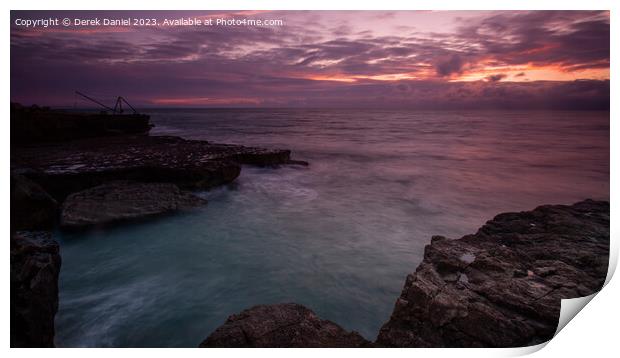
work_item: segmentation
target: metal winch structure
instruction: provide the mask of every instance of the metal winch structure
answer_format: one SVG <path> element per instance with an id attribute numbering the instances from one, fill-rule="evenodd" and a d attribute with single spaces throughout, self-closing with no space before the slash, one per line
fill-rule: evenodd
<path id="1" fill-rule="evenodd" d="M 94 98 L 79 91 L 75 91 L 75 94 L 100 106 L 107 111 L 111 111 L 113 115 L 114 114 L 124 114 L 124 105 L 128 106 L 133 112 L 133 114 L 138 114 L 137 110 L 122 96 L 117 96 L 114 107 L 109 106 L 101 102 Z"/>

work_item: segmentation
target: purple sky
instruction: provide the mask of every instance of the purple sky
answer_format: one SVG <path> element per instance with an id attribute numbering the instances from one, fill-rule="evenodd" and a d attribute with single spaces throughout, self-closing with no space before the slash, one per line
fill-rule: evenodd
<path id="1" fill-rule="evenodd" d="M 512 108 L 609 109 L 610 26 L 608 12 L 576 11 L 457 11 L 451 12 L 403 11 L 395 12 L 361 11 L 260 12 L 252 11 L 211 12 L 201 11 L 124 12 L 11 11 L 11 102 L 71 107 L 75 102 L 74 90 L 80 90 L 112 103 L 114 95 L 122 95 L 139 106 L 252 107 L 386 107 L 433 109 L 440 108 Z M 285 25 L 277 27 L 102 27 L 54 27 L 29 29 L 15 25 L 15 20 L 50 17 L 93 18 L 155 17 L 160 21 L 182 17 L 217 18 L 282 19 Z"/>

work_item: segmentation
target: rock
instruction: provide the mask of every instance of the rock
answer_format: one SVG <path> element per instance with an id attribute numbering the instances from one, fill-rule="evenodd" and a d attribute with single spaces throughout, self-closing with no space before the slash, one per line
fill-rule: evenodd
<path id="1" fill-rule="evenodd" d="M 225 157 L 229 158 L 238 163 L 259 166 L 272 166 L 284 164 L 293 164 L 290 159 L 290 151 L 288 150 L 269 151 L 261 148 L 250 148 L 244 147 L 244 149 L 237 152 L 239 153 L 225 154 Z"/>
<path id="2" fill-rule="evenodd" d="M 11 347 L 54 347 L 54 317 L 58 308 L 58 278 L 61 262 L 58 245 L 50 236 L 50 232 L 17 232 L 11 236 L 10 263 L 10 335 Z"/>
<path id="3" fill-rule="evenodd" d="M 57 210 L 57 202 L 44 190 L 37 184 L 21 175 L 11 173 L 11 230 L 32 230 L 51 229 L 55 222 Z"/>
<path id="4" fill-rule="evenodd" d="M 307 161 L 299 160 L 290 160 L 285 164 L 292 165 L 305 166 L 309 166 L 309 163 Z"/>
<path id="5" fill-rule="evenodd" d="M 187 140 L 177 137 L 163 136 L 125 135 L 119 136 L 24 146 L 13 148 L 11 162 L 16 167 L 31 169 L 26 176 L 40 185 L 56 199 L 60 202 L 69 194 L 113 180 L 131 180 L 145 182 L 173 183 L 184 189 L 206 189 L 231 182 L 239 176 L 241 164 L 264 166 L 289 163 L 290 157 L 290 150 L 274 150 L 212 143 L 196 140 Z"/>
<path id="6" fill-rule="evenodd" d="M 389 321 L 381 328 L 376 345 L 388 347 L 514 347 L 538 344 L 552 338 L 557 328 L 561 300 L 589 295 L 601 289 L 606 277 L 609 253 L 609 202 L 586 200 L 570 206 L 556 205 L 542 206 L 528 212 L 500 214 L 480 228 L 476 234 L 453 240 L 435 238 L 425 249 L 424 259 L 413 274 L 409 275 Z"/>
<path id="7" fill-rule="evenodd" d="M 179 189 L 176 185 L 168 183 L 144 183 L 121 181 L 108 183 L 69 195 L 62 205 L 60 223 L 62 227 L 80 227 L 90 225 L 101 225 L 124 220 L 148 217 L 183 209 L 187 209 L 206 204 L 206 200 Z"/>
<path id="8" fill-rule="evenodd" d="M 224 324 L 218 328 L 206 339 L 201 343 L 199 347 L 352 347 L 362 347 L 371 344 L 355 332 L 349 332 L 332 322 L 320 319 L 315 313 L 304 306 L 292 303 L 287 304 L 265 305 L 259 305 L 243 311 L 239 314 L 230 316 Z"/>

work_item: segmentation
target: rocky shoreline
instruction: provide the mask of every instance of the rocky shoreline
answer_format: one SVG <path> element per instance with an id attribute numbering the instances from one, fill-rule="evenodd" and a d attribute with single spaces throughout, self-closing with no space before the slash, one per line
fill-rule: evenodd
<path id="1" fill-rule="evenodd" d="M 408 275 L 402 293 L 397 299 L 392 315 L 381 329 L 375 342 L 362 341 L 356 332 L 348 332 L 332 322 L 320 319 L 305 307 L 293 304 L 257 306 L 232 316 L 201 343 L 200 347 L 484 347 L 516 347 L 533 345 L 547 341 L 553 337 L 558 323 L 561 300 L 589 295 L 601 289 L 606 278 L 609 253 L 609 202 L 587 200 L 571 205 L 547 205 L 525 212 L 500 214 L 480 228 L 477 233 L 454 240 L 435 235 L 426 249 L 423 261 L 412 274 Z"/>
<path id="2" fill-rule="evenodd" d="M 117 116 L 68 114 L 63 112 L 13 106 L 11 115 L 14 139 L 11 148 L 11 347 L 53 347 L 54 319 L 58 305 L 58 277 L 61 259 L 58 243 L 51 237 L 51 230 L 57 227 L 64 229 L 85 229 L 134 220 L 150 218 L 180 210 L 187 210 L 207 204 L 206 200 L 192 194 L 192 190 L 204 190 L 231 183 L 239 176 L 243 165 L 274 167 L 282 165 L 307 165 L 307 162 L 291 160 L 289 150 L 268 149 L 213 143 L 170 136 L 152 136 L 134 133 L 150 130 L 147 116 L 121 118 Z M 42 121 L 50 128 L 50 136 L 36 124 Z M 36 136 L 29 136 L 35 130 Z"/>
<path id="3" fill-rule="evenodd" d="M 435 236 L 426 248 L 423 261 L 407 278 L 390 318 L 383 326 L 374 342 L 367 341 L 357 333 L 347 331 L 335 323 L 320 318 L 309 309 L 297 304 L 259 305 L 232 316 L 201 343 L 199 347 L 512 347 L 538 344 L 552 338 L 558 323 L 561 299 L 585 296 L 601 289 L 607 272 L 609 252 L 609 202 L 587 200 L 571 205 L 547 205 L 525 212 L 500 214 L 480 228 L 477 233 L 456 240 Z M 58 308 L 58 278 L 61 262 L 60 247 L 51 235 L 52 228 L 80 229 L 151 217 L 205 205 L 206 201 L 190 192 L 232 183 L 239 175 L 243 166 L 308 165 L 304 162 L 291 160 L 289 150 L 266 149 L 182 139 L 178 137 L 138 135 L 133 132 L 150 129 L 148 121 L 139 125 L 112 125 L 109 117 L 91 116 L 86 127 L 73 117 L 68 120 L 77 130 L 66 139 L 58 137 L 65 120 L 46 124 L 55 128 L 53 140 L 45 140 L 45 132 L 27 123 L 17 129 L 25 133 L 37 129 L 36 141 L 21 140 L 11 146 L 11 347 L 54 347 L 54 317 Z M 16 113 L 38 123 L 43 118 L 65 118 L 62 114 L 18 109 Z"/>
<path id="4" fill-rule="evenodd" d="M 65 227 L 94 225 L 148 216 L 194 206 L 205 201 L 190 194 L 190 190 L 204 190 L 233 182 L 240 174 L 242 165 L 273 166 L 292 164 L 297 165 L 308 165 L 304 162 L 290 160 L 290 150 L 268 149 L 221 144 L 168 136 L 121 135 L 60 142 L 49 142 L 13 147 L 11 154 L 12 214 L 12 228 L 17 230 L 50 229 L 60 216 L 60 224 Z"/>
<path id="5" fill-rule="evenodd" d="M 12 173 L 21 175 L 38 184 L 57 201 L 62 201 L 69 195 L 110 181 L 127 180 L 142 182 L 172 183 L 183 189 L 190 190 L 207 189 L 234 181 L 239 175 L 243 164 L 259 166 L 274 166 L 288 164 L 308 164 L 304 162 L 290 160 L 290 150 L 268 149 L 212 143 L 198 140 L 187 140 L 179 137 L 167 136 L 123 135 L 117 136 L 82 139 L 65 142 L 54 142 L 21 146 L 13 149 L 11 155 Z"/>

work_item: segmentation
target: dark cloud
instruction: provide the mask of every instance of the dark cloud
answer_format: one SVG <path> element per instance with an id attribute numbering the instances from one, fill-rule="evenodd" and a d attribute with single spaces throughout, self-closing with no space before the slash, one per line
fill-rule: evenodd
<path id="1" fill-rule="evenodd" d="M 441 76 L 449 76 L 456 73 L 460 73 L 462 68 L 464 64 L 462 59 L 460 55 L 455 54 L 450 56 L 447 60 L 439 62 L 437 65 L 437 73 Z"/>
<path id="2" fill-rule="evenodd" d="M 486 77 L 487 81 L 492 82 L 498 82 L 508 77 L 507 76 L 506 74 L 499 73 L 501 74 L 497 74 L 491 75 Z"/>

